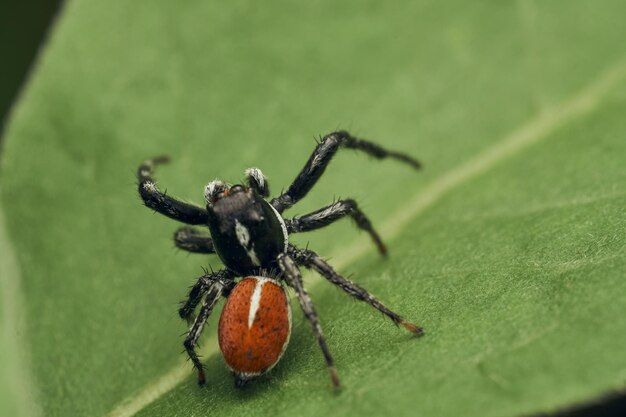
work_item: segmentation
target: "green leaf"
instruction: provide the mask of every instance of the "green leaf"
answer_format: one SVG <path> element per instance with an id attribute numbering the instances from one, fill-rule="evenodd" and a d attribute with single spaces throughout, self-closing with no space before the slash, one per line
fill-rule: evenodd
<path id="1" fill-rule="evenodd" d="M 6 231 L 0 227 L 2 303 L 2 392 L 0 413 L 49 416 L 260 415 L 438 415 L 515 416 L 575 404 L 624 387 L 626 330 L 625 231 L 626 79 L 624 5 L 620 1 L 482 2 L 249 2 L 99 2 L 69 0 L 6 132 L 2 164 L 2 209 Z M 339 155 L 310 196 L 287 214 L 303 214 L 342 195 L 356 198 L 387 240 L 392 256 L 386 261 L 377 257 L 371 243 L 346 221 L 318 233 L 293 237 L 293 242 L 315 249 L 398 312 L 427 328 L 425 337 L 416 340 L 320 279 L 307 274 L 306 282 L 318 311 L 345 389 L 334 395 L 321 355 L 303 315 L 296 313 L 291 344 L 277 368 L 244 390 L 236 390 L 216 347 L 214 315 L 201 342 L 208 374 L 208 387 L 198 388 L 180 347 L 185 326 L 177 318 L 175 308 L 204 266 L 220 267 L 218 260 L 174 251 L 170 236 L 178 225 L 143 208 L 136 194 L 134 168 L 146 157 L 168 152 L 174 161 L 156 174 L 171 195 L 202 202 L 202 186 L 215 177 L 238 180 L 249 165 L 263 168 L 275 192 L 288 185 L 311 152 L 315 137 L 339 127 L 419 157 L 426 167 L 419 175 L 396 163 L 372 161 L 347 151 Z"/>

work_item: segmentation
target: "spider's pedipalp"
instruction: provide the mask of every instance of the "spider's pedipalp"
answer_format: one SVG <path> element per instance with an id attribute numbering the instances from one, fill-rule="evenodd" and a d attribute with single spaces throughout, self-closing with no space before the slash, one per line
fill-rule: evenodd
<path id="1" fill-rule="evenodd" d="M 224 181 L 217 179 L 214 180 L 209 182 L 206 186 L 204 192 L 204 196 L 207 204 L 211 205 L 219 194 L 225 191 L 229 187 Z"/>
<path id="2" fill-rule="evenodd" d="M 269 196 L 269 185 L 265 176 L 259 168 L 252 167 L 245 170 L 245 173 L 249 187 L 255 189 L 261 196 L 265 198 Z"/>

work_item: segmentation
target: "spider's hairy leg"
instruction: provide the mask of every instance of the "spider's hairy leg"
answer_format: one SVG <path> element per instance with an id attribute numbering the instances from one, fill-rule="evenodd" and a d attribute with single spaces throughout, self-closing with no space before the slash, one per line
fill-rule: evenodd
<path id="1" fill-rule="evenodd" d="M 210 285 L 206 292 L 205 298 L 199 314 L 191 327 L 183 344 L 187 353 L 198 373 L 198 381 L 199 385 L 203 385 L 206 381 L 204 370 L 202 365 L 195 350 L 195 346 L 206 322 L 216 303 L 222 294 L 223 290 L 223 286 L 220 282 L 214 281 Z"/>
<path id="2" fill-rule="evenodd" d="M 310 213 L 286 221 L 287 229 L 291 233 L 305 232 L 315 230 L 327 226 L 336 221 L 346 216 L 350 216 L 355 222 L 358 228 L 367 232 L 374 242 L 378 250 L 383 256 L 387 256 L 387 248 L 367 217 L 358 207 L 357 203 L 350 198 L 345 200 L 339 200 L 332 204 Z"/>
<path id="3" fill-rule="evenodd" d="M 208 215 L 205 209 L 197 206 L 180 201 L 159 190 L 153 177 L 153 173 L 155 166 L 165 163 L 169 161 L 169 157 L 165 156 L 159 156 L 143 162 L 138 169 L 137 173 L 139 194 L 146 206 L 164 215 L 181 222 L 194 225 L 202 224 L 206 224 L 208 220 Z"/>
<path id="4" fill-rule="evenodd" d="M 205 270 L 205 274 L 202 275 L 191 289 L 186 300 L 178 311 L 180 317 L 190 323 L 194 319 L 193 316 L 194 311 L 202 298 L 207 292 L 209 288 L 216 283 L 222 285 L 222 293 L 228 294 L 235 284 L 233 280 L 234 274 L 229 269 L 224 269 L 216 272 Z"/>
<path id="5" fill-rule="evenodd" d="M 341 147 L 354 149 L 362 151 L 378 159 L 390 158 L 407 164 L 416 169 L 422 168 L 420 162 L 414 158 L 406 154 L 394 151 L 390 151 L 374 143 L 354 137 L 345 131 L 336 131 L 325 136 L 318 145 L 303 168 L 294 181 L 284 193 L 271 200 L 271 203 L 276 209 L 280 213 L 292 206 L 304 197 L 312 188 L 324 172 L 326 168 L 336 153 Z"/>
<path id="6" fill-rule="evenodd" d="M 211 238 L 201 231 L 195 228 L 185 226 L 187 227 L 182 227 L 177 230 L 174 235 L 174 241 L 176 246 L 180 249 L 190 252 L 195 253 L 210 254 L 215 253 L 212 240 Z"/>
<path id="7" fill-rule="evenodd" d="M 392 320 L 396 325 L 400 325 L 413 333 L 417 336 L 421 336 L 424 332 L 422 328 L 404 320 L 401 316 L 389 309 L 366 290 L 340 275 L 325 261 L 314 252 L 307 249 L 303 250 L 290 245 L 288 252 L 297 263 L 315 271 L 350 295 L 357 299 L 365 302 L 379 311 Z"/>
<path id="8" fill-rule="evenodd" d="M 324 336 L 315 310 L 312 302 L 306 290 L 303 285 L 302 277 L 298 268 L 289 254 L 283 253 L 278 256 L 278 263 L 281 270 L 288 285 L 294 289 L 303 313 L 310 323 L 319 345 L 325 358 L 334 388 L 337 389 L 340 387 L 340 381 L 334 364 L 334 360 L 329 350 Z"/>

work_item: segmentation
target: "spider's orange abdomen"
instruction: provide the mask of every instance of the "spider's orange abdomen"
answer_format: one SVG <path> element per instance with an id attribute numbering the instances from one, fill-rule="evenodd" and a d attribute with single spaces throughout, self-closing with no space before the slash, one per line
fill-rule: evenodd
<path id="1" fill-rule="evenodd" d="M 261 277 L 247 277 L 237 284 L 228 297 L 220 318 L 218 331 L 219 345 L 228 366 L 235 374 L 239 383 L 252 379 L 271 369 L 280 359 L 288 343 L 291 329 L 291 313 L 289 301 L 283 288 L 278 282 L 272 279 Z"/>

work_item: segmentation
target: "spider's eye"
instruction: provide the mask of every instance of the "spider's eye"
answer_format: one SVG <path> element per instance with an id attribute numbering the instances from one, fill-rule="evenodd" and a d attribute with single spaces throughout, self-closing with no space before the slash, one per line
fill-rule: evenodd
<path id="1" fill-rule="evenodd" d="M 232 194 L 243 191 L 246 189 L 241 185 L 233 185 L 229 190 L 229 194 Z"/>

